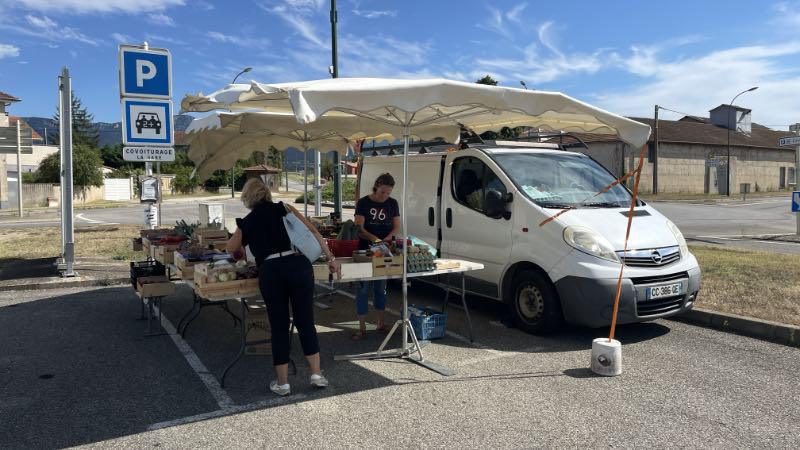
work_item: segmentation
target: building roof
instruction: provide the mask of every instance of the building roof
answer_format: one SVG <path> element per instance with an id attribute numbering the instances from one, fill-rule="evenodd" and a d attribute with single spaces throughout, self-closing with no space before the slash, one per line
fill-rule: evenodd
<path id="1" fill-rule="evenodd" d="M 688 120 L 659 120 L 658 142 L 669 142 L 692 143 L 710 145 L 726 146 L 728 141 L 728 129 L 697 119 L 708 120 L 704 118 L 692 118 Z M 783 131 L 777 131 L 756 123 L 752 123 L 750 135 L 740 132 L 730 131 L 730 142 L 731 146 L 792 150 L 792 148 L 778 146 L 779 138 L 788 136 L 791 132 Z M 654 138 L 654 119 L 630 117 L 633 120 L 650 125 L 653 130 L 649 139 L 651 143 Z"/>
<path id="2" fill-rule="evenodd" d="M 13 102 L 18 102 L 21 100 L 20 99 L 13 96 L 4 92 L 0 91 L 0 101 L 8 103 Z"/>
<path id="3" fill-rule="evenodd" d="M 43 137 L 36 132 L 33 128 L 18 116 L 9 116 L 9 126 L 13 127 L 16 126 L 16 123 L 19 119 L 22 128 L 30 128 L 32 135 L 32 140 L 43 140 Z"/>
<path id="4" fill-rule="evenodd" d="M 243 170 L 246 172 L 252 172 L 275 173 L 281 173 L 281 169 L 280 169 L 262 164 L 263 165 L 257 165 L 248 167 Z"/>
<path id="5" fill-rule="evenodd" d="M 687 116 L 677 120 L 659 120 L 658 138 L 660 143 L 667 142 L 708 145 L 727 146 L 728 132 L 726 128 L 712 124 L 708 118 L 692 116 Z M 782 131 L 777 131 L 756 123 L 751 123 L 751 134 L 731 131 L 730 136 L 730 146 L 770 149 L 790 150 L 794 152 L 794 147 L 778 147 L 779 138 L 790 136 L 792 132 Z M 574 133 L 585 142 L 619 142 L 619 138 L 613 135 L 584 133 Z M 648 142 L 653 142 L 655 131 L 653 118 L 630 117 L 630 119 L 649 125 L 652 129 Z M 565 138 L 564 143 L 575 142 Z"/>

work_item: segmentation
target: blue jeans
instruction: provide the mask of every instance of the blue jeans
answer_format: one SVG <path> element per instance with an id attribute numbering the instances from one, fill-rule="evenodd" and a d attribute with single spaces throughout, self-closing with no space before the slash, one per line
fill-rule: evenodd
<path id="1" fill-rule="evenodd" d="M 372 287 L 374 295 L 373 305 L 376 310 L 384 310 L 387 301 L 386 284 L 386 280 L 378 280 L 374 281 L 359 282 L 356 297 L 356 305 L 357 313 L 360 317 L 366 315 L 368 311 L 368 300 L 370 287 Z"/>

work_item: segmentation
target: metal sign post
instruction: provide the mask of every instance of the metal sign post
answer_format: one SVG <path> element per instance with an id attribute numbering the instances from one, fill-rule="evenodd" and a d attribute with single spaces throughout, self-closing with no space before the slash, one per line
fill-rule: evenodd
<path id="1" fill-rule="evenodd" d="M 61 207 L 62 233 L 63 240 L 62 257 L 59 267 L 64 277 L 72 277 L 77 275 L 74 271 L 74 253 L 73 188 L 72 139 L 71 79 L 67 68 L 65 66 L 59 79 L 60 105 L 59 114 L 61 166 L 61 194 L 62 198 Z"/>
<path id="2" fill-rule="evenodd" d="M 17 141 L 17 189 L 18 211 L 18 216 L 23 218 L 23 207 L 22 190 L 21 147 L 21 135 L 20 131 L 21 125 L 21 119 L 18 119 L 16 123 Z"/>
<path id="3" fill-rule="evenodd" d="M 789 127 L 790 131 L 794 132 L 796 136 L 781 138 L 779 140 L 779 146 L 788 146 L 795 145 L 795 191 L 792 198 L 793 210 L 795 210 L 794 206 L 796 195 L 796 191 L 800 191 L 800 123 L 796 123 Z M 800 213 L 796 213 L 796 234 L 800 236 Z"/>

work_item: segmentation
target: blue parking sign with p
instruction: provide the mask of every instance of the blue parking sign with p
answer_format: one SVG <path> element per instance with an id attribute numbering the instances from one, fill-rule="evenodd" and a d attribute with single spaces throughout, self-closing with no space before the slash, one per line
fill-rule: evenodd
<path id="1" fill-rule="evenodd" d="M 132 46 L 120 46 L 120 65 L 121 69 L 120 90 L 122 96 L 150 97 L 155 98 L 171 98 L 171 56 L 168 50 L 160 49 L 144 49 Z"/>
<path id="2" fill-rule="evenodd" d="M 800 212 L 800 191 L 794 191 L 792 195 L 792 212 Z"/>

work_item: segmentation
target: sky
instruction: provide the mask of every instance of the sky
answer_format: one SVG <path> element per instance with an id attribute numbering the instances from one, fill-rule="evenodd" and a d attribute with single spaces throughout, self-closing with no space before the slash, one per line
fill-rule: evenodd
<path id="1" fill-rule="evenodd" d="M 735 104 L 753 109 L 752 120 L 779 130 L 800 119 L 800 54 L 800 1 L 765 1 L 727 0 L 650 2 L 629 0 L 599 1 L 337 0 L 339 73 L 343 77 L 448 78 L 472 82 L 488 73 L 504 86 L 519 87 L 523 80 L 529 89 L 557 91 L 625 116 L 652 117 L 655 104 L 677 112 L 660 111 L 660 118 L 679 119 L 684 113 L 708 117 L 708 111 L 754 85 L 760 89 L 741 95 Z M 330 0 L 159 0 L 152 2 L 125 0 L 0 0 L 0 90 L 22 99 L 8 110 L 14 115 L 52 117 L 57 101 L 57 76 L 64 65 L 71 70 L 74 91 L 100 122 L 120 121 L 117 44 L 148 44 L 170 50 L 173 56 L 173 100 L 178 104 L 185 93 L 210 93 L 227 85 L 244 66 L 254 68 L 238 81 L 282 82 L 326 78 L 331 61 Z"/>

